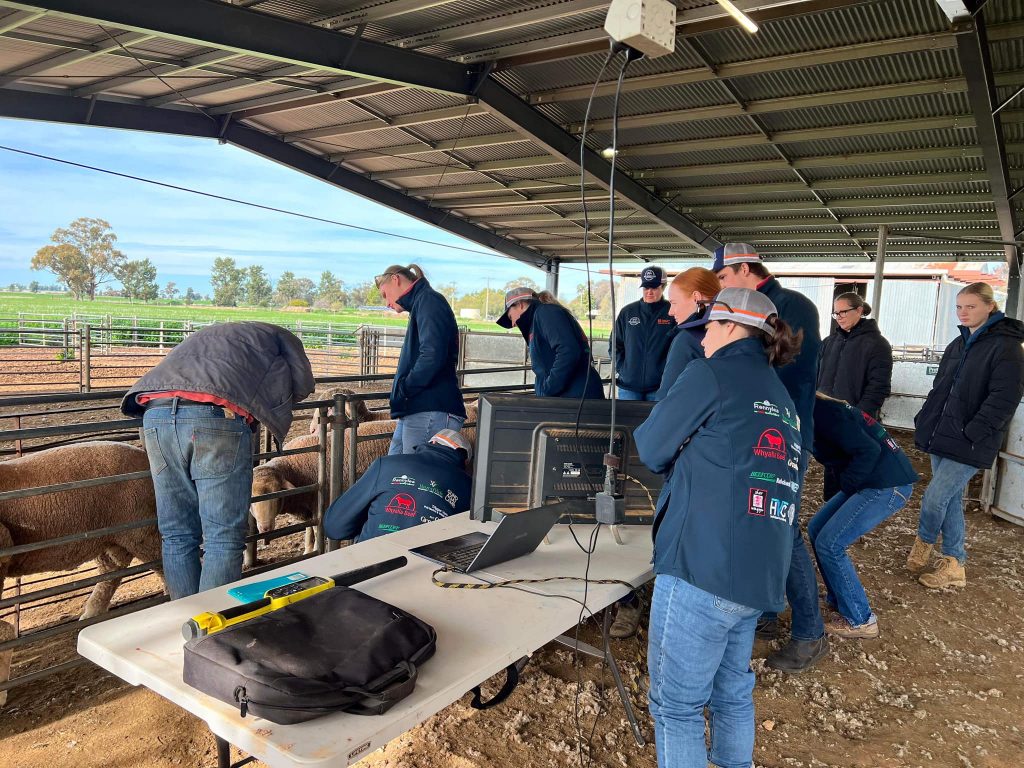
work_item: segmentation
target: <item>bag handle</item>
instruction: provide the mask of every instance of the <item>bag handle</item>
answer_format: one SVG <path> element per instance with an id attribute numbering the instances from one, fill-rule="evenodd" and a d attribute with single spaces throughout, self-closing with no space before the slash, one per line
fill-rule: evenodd
<path id="1" fill-rule="evenodd" d="M 472 688 L 473 698 L 470 704 L 472 708 L 479 710 L 485 710 L 501 704 L 512 694 L 518 685 L 520 677 L 520 673 L 529 661 L 529 657 L 525 656 L 505 668 L 506 676 L 504 686 L 487 702 L 482 701 L 482 693 L 480 685 Z"/>
<path id="2" fill-rule="evenodd" d="M 411 694 L 414 689 L 418 675 L 418 671 L 412 663 L 404 661 L 397 664 L 394 670 L 404 672 L 403 677 L 389 684 L 382 690 L 373 692 L 358 688 L 350 687 L 344 689 L 349 692 L 359 693 L 364 696 L 363 700 L 346 707 L 345 711 L 352 714 L 363 715 L 377 715 L 385 713 L 398 701 Z"/>

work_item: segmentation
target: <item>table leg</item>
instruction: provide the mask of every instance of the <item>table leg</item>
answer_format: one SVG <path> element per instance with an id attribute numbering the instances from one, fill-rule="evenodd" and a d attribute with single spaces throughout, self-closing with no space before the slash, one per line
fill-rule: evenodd
<path id="1" fill-rule="evenodd" d="M 240 768 L 243 766 L 256 761 L 255 756 L 248 756 L 235 763 L 231 763 L 230 758 L 230 744 L 223 738 L 214 734 L 216 744 L 218 768 Z"/>
<path id="2" fill-rule="evenodd" d="M 574 638 L 567 635 L 561 635 L 554 639 L 558 642 L 592 657 L 605 660 L 610 669 L 636 742 L 639 747 L 644 747 L 646 743 L 640 730 L 630 698 L 622 680 L 618 667 L 610 646 L 608 632 L 611 619 L 611 611 L 606 609 L 604 613 L 604 620 L 602 633 L 604 641 L 604 650 L 583 642 L 577 642 Z"/>

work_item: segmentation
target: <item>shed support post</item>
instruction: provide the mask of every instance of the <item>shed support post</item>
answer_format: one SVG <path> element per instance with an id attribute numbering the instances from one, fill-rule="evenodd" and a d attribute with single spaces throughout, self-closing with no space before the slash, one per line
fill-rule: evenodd
<path id="1" fill-rule="evenodd" d="M 885 251 L 889 229 L 887 225 L 881 225 L 879 228 L 872 298 L 871 305 L 876 321 L 879 316 L 881 303 L 884 267 L 885 261 Z"/>

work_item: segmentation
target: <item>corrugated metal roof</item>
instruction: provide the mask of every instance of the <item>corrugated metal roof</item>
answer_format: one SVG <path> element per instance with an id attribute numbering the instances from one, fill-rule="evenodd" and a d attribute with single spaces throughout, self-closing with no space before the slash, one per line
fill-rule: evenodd
<path id="1" fill-rule="evenodd" d="M 733 26 L 697 34 L 682 28 L 713 66 L 755 61 L 768 70 L 728 81 L 744 103 L 820 94 L 835 103 L 804 106 L 785 103 L 758 108 L 758 122 L 771 132 L 828 130 L 830 138 L 782 137 L 784 156 L 805 162 L 801 174 L 819 187 L 835 213 L 850 219 L 902 215 L 977 216 L 973 224 L 993 224 L 993 204 L 984 200 L 988 186 L 974 128 L 885 129 L 886 123 L 971 114 L 948 21 L 933 0 L 878 0 L 807 13 L 795 2 L 753 36 Z M 535 167 L 500 169 L 486 174 L 463 169 L 461 161 L 474 164 L 546 155 L 544 148 L 528 140 L 421 153 L 407 149 L 434 143 L 499 135 L 507 142 L 509 123 L 491 115 L 458 115 L 465 98 L 408 88 L 356 99 L 261 114 L 249 123 L 277 135 L 330 127 L 454 107 L 454 117 L 402 128 L 387 127 L 302 141 L 302 148 L 327 155 L 374 151 L 379 154 L 353 161 L 350 166 L 369 173 L 408 169 L 429 174 L 404 176 L 381 182 L 445 207 L 506 198 L 521 202 L 524 196 L 492 191 L 494 178 L 502 182 L 557 180 L 525 191 L 526 196 L 573 192 L 577 168 L 559 158 Z M 671 206 L 693 212 L 695 219 L 727 223 L 732 232 L 771 232 L 770 243 L 784 242 L 787 219 L 801 221 L 793 248 L 820 240 L 852 245 L 795 173 L 785 168 L 783 155 L 761 137 L 753 120 L 741 115 L 621 127 L 619 148 L 683 141 L 658 155 L 621 154 L 617 164 L 666 197 L 681 189 Z M 369 22 L 362 34 L 368 40 L 406 41 L 421 52 L 450 57 L 530 41 L 549 49 L 543 41 L 601 28 L 604 7 L 520 25 L 514 15 L 549 7 L 556 16 L 568 0 L 453 0 L 426 10 Z M 322 69 L 286 78 L 298 88 L 275 82 L 246 82 L 288 65 L 260 55 L 243 55 L 166 80 L 179 92 L 213 85 L 212 92 L 190 98 L 206 108 L 260 97 L 303 98 L 344 77 Z M 47 15 L 0 39 L 0 73 L 60 54 L 66 47 L 17 40 L 18 32 L 81 45 L 110 42 L 99 25 Z M 603 50 L 570 58 L 500 69 L 494 77 L 525 98 L 536 91 L 591 85 L 605 58 Z M 723 83 L 704 78 L 684 85 L 626 90 L 620 98 L 620 114 L 626 117 L 733 104 Z M 118 50 L 37 75 L 24 82 L 71 88 L 139 70 L 139 64 Z M 858 44 L 933 35 L 936 48 L 833 62 L 764 60 Z M 1024 82 L 1024 37 L 1004 28 L 992 35 L 991 55 L 1003 100 Z M 365 0 L 266 0 L 255 5 L 257 11 L 311 24 L 367 6 Z M 577 216 L 582 206 L 569 201 L 463 209 L 467 219 L 480 222 L 507 215 L 547 218 L 554 210 Z M 213 48 L 158 36 L 129 48 L 143 60 L 181 61 L 210 52 Z M 1017 103 L 1001 114 L 1014 184 L 1024 180 L 1024 104 Z M 629 78 L 702 68 L 694 47 L 684 40 L 673 55 L 632 63 Z M 544 102 L 537 110 L 558 124 L 579 127 L 587 104 L 576 92 L 569 101 Z M 984 17 L 990 26 L 1024 21 L 1024 0 L 1002 0 L 987 4 Z M 891 157 L 870 163 L 859 154 L 938 148 L 962 149 L 967 156 L 928 159 Z M 175 94 L 167 85 L 149 77 L 116 87 L 117 95 L 140 98 Z M 933 90 L 898 96 L 884 90 L 869 101 L 835 92 L 908 83 Z M 608 119 L 614 99 L 606 93 L 593 101 L 591 119 Z M 628 240 L 655 251 L 670 235 L 649 236 L 632 232 Z M 650 222 L 652 217 L 619 200 L 619 210 L 629 223 Z M 599 151 L 610 142 L 610 131 L 603 127 L 588 134 L 588 145 Z M 591 209 L 606 210 L 606 195 L 588 178 Z M 429 35 L 436 31 L 481 32 L 459 40 L 433 42 Z M 753 146 L 714 146 L 715 139 L 752 135 Z M 563 230 L 540 238 L 577 244 L 563 220 L 552 221 Z M 642 170 L 680 167 L 679 175 L 645 179 Z M 679 9 L 717 7 L 713 0 L 676 0 Z M 520 230 L 534 241 L 547 230 L 535 223 Z M 850 136 L 863 124 L 880 124 L 879 132 Z M 449 188 L 481 184 L 479 193 Z M 516 223 L 499 226 L 515 238 Z M 682 240 L 661 253 L 688 248 Z M 897 184 L 905 173 L 915 175 L 910 184 Z M 920 223 L 920 227 L 942 227 L 942 221 Z M 853 178 L 847 186 L 826 182 Z M 368 7 L 386 10 L 388 0 Z M 691 151 L 684 142 L 701 142 Z"/>

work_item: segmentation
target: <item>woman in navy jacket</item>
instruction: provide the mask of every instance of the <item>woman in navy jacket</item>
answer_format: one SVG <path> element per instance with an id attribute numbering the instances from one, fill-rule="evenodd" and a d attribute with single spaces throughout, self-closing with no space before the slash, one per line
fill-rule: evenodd
<path id="1" fill-rule="evenodd" d="M 655 582 L 649 633 L 650 710 L 654 720 L 658 761 L 660 768 L 703 768 L 709 761 L 720 766 L 751 765 L 754 742 L 753 673 L 749 666 L 757 617 L 765 610 L 778 611 L 783 607 L 800 486 L 800 438 L 793 402 L 773 367 L 792 361 L 798 345 L 770 299 L 754 290 L 735 288 L 721 290 L 710 307 L 703 345 L 707 358 L 691 362 L 634 435 L 641 460 L 651 469 L 667 476 L 653 526 Z M 714 723 L 710 755 L 705 746 L 704 705 L 708 706 Z"/>
<path id="2" fill-rule="evenodd" d="M 979 468 L 989 467 L 996 458 L 1024 390 L 1024 324 L 999 312 L 990 285 L 976 282 L 959 291 L 956 304 L 960 335 L 946 347 L 931 391 L 915 420 L 915 443 L 931 460 L 932 476 L 922 501 L 918 534 L 906 564 L 913 572 L 926 568 L 940 532 L 942 536 L 942 556 L 938 558 L 935 570 L 922 575 L 918 581 L 930 588 L 966 585 L 965 523 L 962 500 L 964 488 Z"/>
<path id="3" fill-rule="evenodd" d="M 873 638 L 879 635 L 877 619 L 868 602 L 868 598 L 845 549 L 905 506 L 919 477 L 898 445 L 872 416 L 846 403 L 818 392 L 814 408 L 815 435 L 813 453 L 816 459 L 836 476 L 840 490 L 830 498 L 808 524 L 808 533 L 826 589 L 826 602 L 837 614 L 826 621 L 825 628 L 830 634 L 850 638 Z"/>
<path id="4" fill-rule="evenodd" d="M 591 350 L 583 331 L 574 317 L 547 292 L 537 293 L 525 286 L 507 291 L 504 313 L 496 323 L 505 328 L 518 327 L 528 345 L 531 366 L 535 375 L 535 392 L 538 396 L 605 399 L 600 379 L 591 361 Z"/>
<path id="5" fill-rule="evenodd" d="M 704 310 L 698 303 L 710 301 L 720 289 L 719 280 L 711 270 L 699 267 L 693 267 L 682 272 L 673 279 L 669 287 L 669 312 L 677 324 L 667 356 L 660 386 L 653 399 L 662 400 L 688 363 L 692 360 L 705 357 L 701 343 L 704 337 L 705 327 L 702 319 Z"/>

